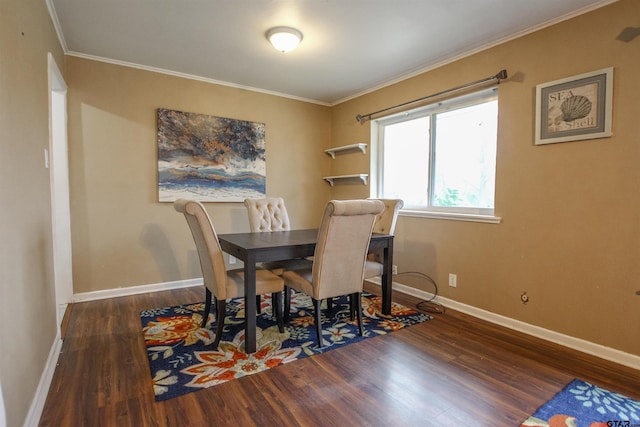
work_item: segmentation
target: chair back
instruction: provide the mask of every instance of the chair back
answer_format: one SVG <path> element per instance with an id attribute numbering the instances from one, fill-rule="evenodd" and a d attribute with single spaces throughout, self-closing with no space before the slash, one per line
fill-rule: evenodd
<path id="1" fill-rule="evenodd" d="M 290 230 L 290 223 L 289 218 L 283 198 L 271 197 L 273 198 L 251 199 L 247 199 L 243 202 L 247 208 L 251 232 L 278 231 L 283 231 Z"/>
<path id="2" fill-rule="evenodd" d="M 403 200 L 399 199 L 371 199 L 374 200 L 380 200 L 384 205 L 384 211 L 376 217 L 376 219 L 373 230 L 374 233 L 387 234 L 394 235 L 399 210 L 404 206 Z"/>
<path id="3" fill-rule="evenodd" d="M 399 210 L 405 205 L 402 199 L 371 199 L 374 200 L 379 200 L 383 203 L 385 207 L 383 212 L 377 216 L 373 229 L 373 233 L 387 234 L 394 235 Z M 369 252 L 368 259 L 382 264 L 383 255 L 382 254 L 382 249 L 377 249 Z"/>
<path id="4" fill-rule="evenodd" d="M 224 260 L 218 238 L 209 216 L 204 207 L 200 202 L 182 199 L 174 203 L 175 210 L 184 214 L 195 242 L 198 253 L 203 276 L 204 284 L 216 298 L 223 300 L 227 299 L 226 295 L 227 275 Z"/>
<path id="5" fill-rule="evenodd" d="M 327 203 L 319 230 L 312 269 L 313 297 L 318 300 L 362 291 L 365 261 L 375 219 L 384 209 L 384 204 L 378 200 L 352 200 L 340 201 L 334 200 Z"/>

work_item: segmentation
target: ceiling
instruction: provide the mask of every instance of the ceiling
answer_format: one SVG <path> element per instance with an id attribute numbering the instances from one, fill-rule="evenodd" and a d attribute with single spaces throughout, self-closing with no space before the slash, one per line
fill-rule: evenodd
<path id="1" fill-rule="evenodd" d="M 333 105 L 510 39 L 611 3 L 616 0 L 199 0 L 46 0 L 66 54 L 112 62 L 300 99 L 326 105 Z M 266 41 L 265 32 L 273 26 L 290 26 L 299 29 L 305 36 L 296 50 L 286 54 L 277 51 Z"/>

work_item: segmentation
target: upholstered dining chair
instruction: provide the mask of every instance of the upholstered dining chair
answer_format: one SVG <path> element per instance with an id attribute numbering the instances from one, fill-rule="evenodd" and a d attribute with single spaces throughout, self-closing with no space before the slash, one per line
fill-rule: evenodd
<path id="1" fill-rule="evenodd" d="M 325 209 L 319 230 L 311 269 L 285 271 L 282 276 L 285 281 L 285 319 L 288 319 L 290 311 L 290 288 L 309 295 L 313 302 L 318 343 L 318 347 L 323 347 L 320 304 L 322 300 L 349 294 L 351 321 L 356 311 L 360 335 L 363 335 L 361 300 L 364 270 L 367 252 L 376 215 L 383 211 L 384 205 L 380 200 L 351 200 L 341 201 L 333 200 L 328 203 Z"/>
<path id="2" fill-rule="evenodd" d="M 402 199 L 371 199 L 374 200 L 380 200 L 384 205 L 384 211 L 377 216 L 373 229 L 373 233 L 377 233 L 394 235 L 399 210 L 405 205 Z M 364 278 L 366 279 L 382 275 L 383 273 L 383 256 L 381 248 L 368 252 Z"/>
<path id="3" fill-rule="evenodd" d="M 244 204 L 247 209 L 251 232 L 278 231 L 283 231 L 290 230 L 290 222 L 287 210 L 283 198 L 277 197 L 270 197 L 258 199 L 245 199 Z"/>
<path id="4" fill-rule="evenodd" d="M 202 328 L 206 325 L 211 308 L 212 296 L 215 302 L 217 328 L 213 348 L 217 349 L 223 332 L 224 322 L 226 315 L 226 299 L 244 296 L 244 275 L 242 270 L 226 270 L 221 248 L 216 232 L 210 218 L 203 205 L 199 202 L 181 199 L 174 203 L 175 210 L 184 214 L 194 239 L 199 257 L 206 292 L 205 307 L 203 315 Z M 284 332 L 281 295 L 284 287 L 283 279 L 267 270 L 256 270 L 256 296 L 271 292 L 273 312 L 275 314 L 280 332 Z M 245 311 L 245 316 L 254 315 Z"/>
<path id="5" fill-rule="evenodd" d="M 280 197 L 268 197 L 259 199 L 245 199 L 244 204 L 247 210 L 251 232 L 259 232 L 286 231 L 290 230 L 290 222 L 284 199 Z M 270 270 L 277 275 L 281 275 L 285 270 L 290 269 L 292 270 L 311 267 L 311 261 L 304 259 L 293 259 L 289 260 L 274 261 L 262 264 L 261 267 Z"/>

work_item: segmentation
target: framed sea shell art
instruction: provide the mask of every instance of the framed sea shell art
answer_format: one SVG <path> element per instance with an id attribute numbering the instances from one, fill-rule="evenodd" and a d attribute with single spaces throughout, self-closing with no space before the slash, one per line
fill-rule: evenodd
<path id="1" fill-rule="evenodd" d="M 612 136 L 611 127 L 613 80 L 613 67 L 537 85 L 536 90 L 536 108 L 535 145 L 608 137 Z"/>

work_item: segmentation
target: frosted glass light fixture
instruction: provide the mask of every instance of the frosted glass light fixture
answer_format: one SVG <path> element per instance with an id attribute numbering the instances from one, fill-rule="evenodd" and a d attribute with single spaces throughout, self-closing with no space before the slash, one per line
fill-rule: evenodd
<path id="1" fill-rule="evenodd" d="M 289 52 L 295 49 L 302 39 L 303 37 L 302 33 L 298 30 L 294 28 L 281 26 L 272 28 L 267 31 L 266 36 L 267 38 L 276 49 L 283 53 Z"/>

